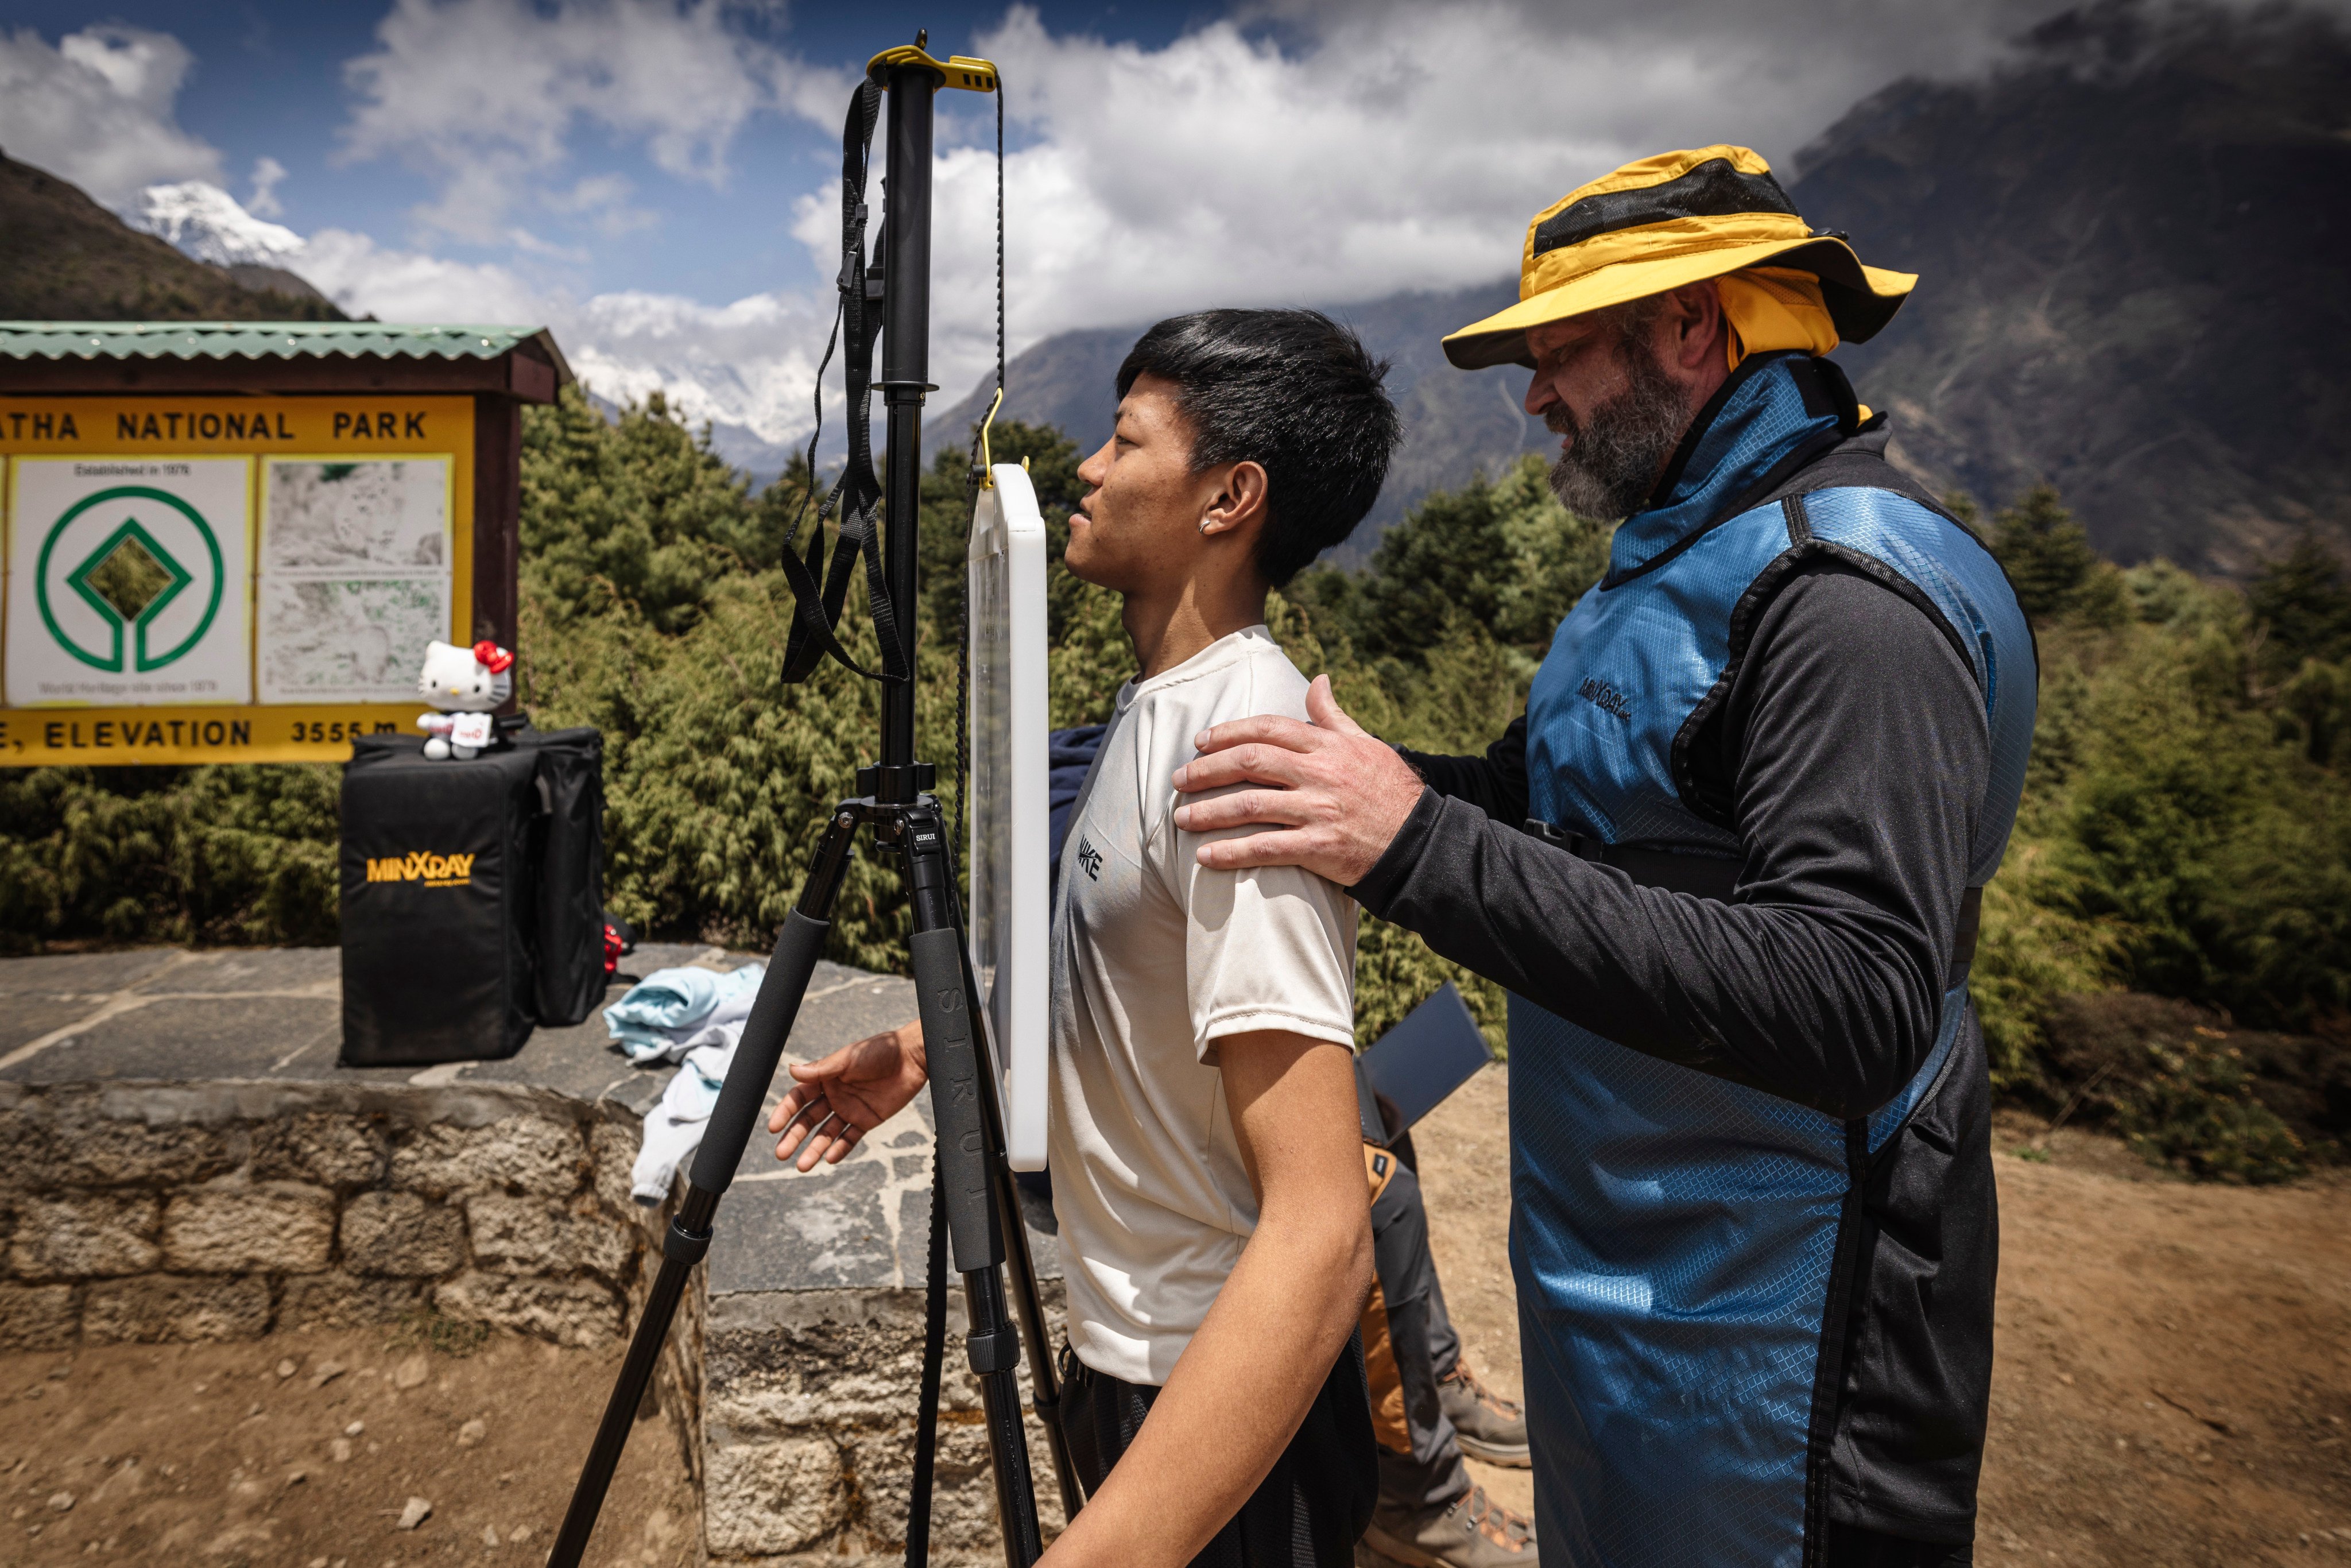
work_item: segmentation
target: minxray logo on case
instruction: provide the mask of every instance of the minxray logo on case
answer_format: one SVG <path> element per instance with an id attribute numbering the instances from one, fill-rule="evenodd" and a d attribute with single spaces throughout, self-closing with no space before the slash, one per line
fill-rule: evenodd
<path id="1" fill-rule="evenodd" d="M 444 855 L 418 852 L 367 860 L 367 879 L 370 883 L 419 881 L 428 887 L 444 888 L 470 886 L 471 870 L 478 852 Z"/>

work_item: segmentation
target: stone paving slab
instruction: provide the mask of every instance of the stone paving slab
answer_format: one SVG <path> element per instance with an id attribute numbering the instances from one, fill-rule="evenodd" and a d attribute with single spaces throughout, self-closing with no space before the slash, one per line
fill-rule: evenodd
<path id="1" fill-rule="evenodd" d="M 91 1010 L 89 1003 L 79 997 L 63 998 L 37 995 L 0 997 L 0 1054 L 4 1054 L 86 1017 Z"/>
<path id="2" fill-rule="evenodd" d="M 54 955 L 0 960 L 0 997 L 56 996 L 69 998 L 106 994 L 135 985 L 161 967 L 184 961 L 192 956 L 176 948 L 150 948 L 118 952 Z"/>
<path id="3" fill-rule="evenodd" d="M 259 997 L 172 995 L 143 999 L 123 1010 L 91 1014 L 60 1040 L 1 1072 L 0 1077 L 23 1082 L 317 1076 L 284 1071 L 304 1054 L 331 1054 L 340 1032 L 339 998 L 288 996 Z"/>

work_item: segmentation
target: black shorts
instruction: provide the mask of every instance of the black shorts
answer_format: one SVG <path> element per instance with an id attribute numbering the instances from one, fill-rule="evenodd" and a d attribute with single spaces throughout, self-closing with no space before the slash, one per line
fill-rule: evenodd
<path id="1" fill-rule="evenodd" d="M 1265 1479 L 1196 1558 L 1193 1568 L 1352 1568 L 1354 1545 L 1370 1522 L 1380 1484 L 1360 1338 L 1352 1335 L 1294 1435 Z M 1082 1365 L 1065 1343 L 1060 1353 L 1065 1430 L 1075 1468 L 1089 1496 L 1100 1488 L 1138 1432 L 1160 1389 L 1124 1382 Z"/>

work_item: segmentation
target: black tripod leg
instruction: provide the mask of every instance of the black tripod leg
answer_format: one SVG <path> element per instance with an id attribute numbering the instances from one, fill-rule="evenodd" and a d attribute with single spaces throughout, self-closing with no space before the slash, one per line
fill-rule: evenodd
<path id="1" fill-rule="evenodd" d="M 928 1559 L 939 1406 L 942 1385 L 946 1313 L 946 1239 L 942 1182 L 935 1144 L 926 1255 L 925 1336 L 919 1389 L 917 1427 L 906 1537 L 905 1568 L 926 1568 Z"/>
<path id="2" fill-rule="evenodd" d="M 1060 1382 L 1047 1333 L 1033 1260 L 1028 1247 L 1018 1189 L 1008 1166 L 999 1167 L 999 1213 L 1006 1217 L 1007 1249 L 1011 1268 L 1014 1308 L 1033 1358 L 1030 1371 L 1033 1406 L 1044 1428 L 1063 1504 L 1065 1521 L 1075 1517 L 1084 1505 L 1084 1492 L 1075 1470 L 1063 1423 Z"/>
<path id="3" fill-rule="evenodd" d="M 1031 1356 L 1032 1405 L 1045 1430 L 1067 1521 L 1084 1506 L 1084 1491 L 1076 1473 L 1063 1425 L 1059 1378 L 1047 1333 L 1033 1259 L 1029 1249 L 1019 1189 L 1008 1163 L 992 1160 L 1006 1253 L 1012 1270 L 1013 1305 Z M 986 1013 L 974 1014 L 985 1056 L 978 1082 L 992 1149 L 1002 1150 L 1007 1146 L 994 1068 L 996 1048 Z M 977 997 L 978 990 L 966 943 L 961 950 L 967 994 Z"/>
<path id="4" fill-rule="evenodd" d="M 966 1346 L 968 1362 L 980 1385 L 1008 1563 L 1016 1568 L 1033 1563 L 1042 1552 L 1019 1389 L 1019 1337 L 1007 1312 L 999 1269 L 1004 1250 L 979 1082 L 980 1067 L 965 988 L 958 936 L 951 924 L 914 935 L 910 946 L 925 1040 L 948 1234 L 956 1270 L 964 1278 L 969 1330 Z"/>
<path id="5" fill-rule="evenodd" d="M 548 1562 L 550 1568 L 578 1568 L 692 1270 L 708 1249 L 715 1211 L 765 1107 L 766 1095 L 820 952 L 859 817 L 845 808 L 829 824 L 797 907 L 788 915 L 693 1166 L 686 1197 L 663 1239 L 663 1261 Z"/>

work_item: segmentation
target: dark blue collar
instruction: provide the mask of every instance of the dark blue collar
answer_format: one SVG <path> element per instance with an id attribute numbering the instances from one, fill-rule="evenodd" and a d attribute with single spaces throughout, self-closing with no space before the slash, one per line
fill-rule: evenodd
<path id="1" fill-rule="evenodd" d="M 1647 507 L 1620 523 L 1612 542 L 1607 588 L 1667 559 L 1712 526 L 1740 510 L 1856 428 L 1858 416 L 1850 385 L 1834 362 L 1792 350 L 1750 356 L 1740 365 L 1695 418 Z"/>

